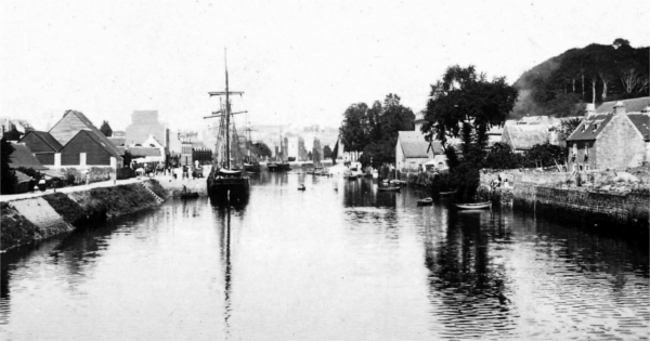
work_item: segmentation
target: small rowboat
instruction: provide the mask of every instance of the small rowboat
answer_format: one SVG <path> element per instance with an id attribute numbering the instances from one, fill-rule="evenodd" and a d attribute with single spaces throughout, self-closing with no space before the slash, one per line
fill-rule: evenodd
<path id="1" fill-rule="evenodd" d="M 305 188 L 304 184 L 301 184 L 298 188 L 298 190 L 303 191 L 307 190 L 306 189 L 306 186 Z"/>
<path id="2" fill-rule="evenodd" d="M 396 186 L 389 186 L 385 187 L 378 187 L 378 191 L 400 191 L 401 188 Z"/>
<path id="3" fill-rule="evenodd" d="M 456 193 L 456 190 L 452 190 L 454 191 L 443 191 L 439 192 L 439 195 L 442 196 L 448 196 L 452 195 Z"/>
<path id="4" fill-rule="evenodd" d="M 487 202 L 469 203 L 457 203 L 456 206 L 460 209 L 472 210 L 479 209 L 486 209 L 491 207 L 491 202 L 489 201 L 485 201 Z"/>
<path id="5" fill-rule="evenodd" d="M 188 199 L 197 198 L 199 197 L 199 193 L 197 192 L 187 192 L 185 193 L 181 193 L 180 198 L 184 199 Z"/>
<path id="6" fill-rule="evenodd" d="M 426 197 L 428 198 L 425 198 L 417 200 L 417 203 L 419 206 L 430 205 L 433 203 L 433 199 L 430 197 Z"/>

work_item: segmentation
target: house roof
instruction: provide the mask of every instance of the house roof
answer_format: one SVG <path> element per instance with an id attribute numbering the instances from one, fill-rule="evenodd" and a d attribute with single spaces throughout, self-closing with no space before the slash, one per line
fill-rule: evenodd
<path id="1" fill-rule="evenodd" d="M 646 107 L 650 105 L 650 97 L 641 97 L 639 98 L 629 99 L 620 101 L 625 106 L 626 112 L 630 113 L 631 112 L 640 112 Z M 603 114 L 612 113 L 614 106 L 618 101 L 612 101 L 610 102 L 605 102 L 600 105 L 596 110 L 596 114 Z"/>
<path id="2" fill-rule="evenodd" d="M 444 150 L 440 141 L 432 141 L 430 144 L 430 145 L 427 150 L 428 151 L 430 147 L 432 150 L 434 155 L 444 154 Z"/>
<path id="3" fill-rule="evenodd" d="M 641 133 L 643 137 L 646 142 L 650 142 L 650 116 L 645 113 L 631 113 L 627 116 Z"/>
<path id="4" fill-rule="evenodd" d="M 401 146 L 405 157 L 410 158 L 428 158 L 427 150 L 428 152 L 429 143 L 425 140 L 423 135 L 417 131 L 398 131 L 398 142 Z"/>
<path id="5" fill-rule="evenodd" d="M 599 115 L 593 115 L 583 121 L 573 132 L 567 139 L 567 141 L 576 141 L 595 140 L 598 135 L 605 127 L 611 120 L 614 114 L 603 114 Z"/>
<path id="6" fill-rule="evenodd" d="M 21 140 L 21 141 L 26 138 L 29 134 L 33 134 L 34 135 L 41 140 L 56 152 L 58 152 L 63 147 L 49 132 L 39 131 L 28 131 L 25 135 Z"/>
<path id="7" fill-rule="evenodd" d="M 96 140 L 98 139 L 104 145 L 111 155 L 116 157 L 121 158 L 119 151 L 115 145 L 98 129 L 94 126 L 90 120 L 82 113 L 74 110 L 67 110 L 64 116 L 50 131 L 50 132 L 62 121 L 67 117 L 75 118 L 88 128 L 87 129 L 91 131 L 93 135 L 97 135 L 92 139 Z M 78 133 L 71 137 L 74 138 Z M 79 130 L 84 132 L 84 129 Z"/>
<path id="8" fill-rule="evenodd" d="M 543 144 L 547 142 L 549 137 L 548 130 L 548 125 L 543 124 L 529 125 L 517 125 L 507 125 L 504 129 L 504 136 L 507 130 L 507 133 L 512 147 L 517 150 L 527 150 L 538 144 Z"/>
<path id="9" fill-rule="evenodd" d="M 85 134 L 95 142 L 99 145 L 103 147 L 110 155 L 118 160 L 123 159 L 119 151 L 116 146 L 114 146 L 111 142 L 106 139 L 105 135 L 101 134 L 101 136 L 89 130 L 80 130 L 70 141 L 74 140 L 74 139 L 81 134 Z M 67 142 L 66 146 L 70 143 L 71 142 Z M 104 138 L 100 137 L 103 136 Z"/>
<path id="10" fill-rule="evenodd" d="M 157 156 L 161 156 L 161 153 L 159 148 L 147 147 L 130 147 L 129 150 L 130 152 L 132 157 L 138 157 Z"/>
<path id="11" fill-rule="evenodd" d="M 27 169 L 31 168 L 35 170 L 44 170 L 48 168 L 44 167 L 32 153 L 30 149 L 23 143 L 12 143 L 14 150 L 9 158 L 9 164 L 10 168 L 15 169 L 22 167 L 27 168 Z"/>

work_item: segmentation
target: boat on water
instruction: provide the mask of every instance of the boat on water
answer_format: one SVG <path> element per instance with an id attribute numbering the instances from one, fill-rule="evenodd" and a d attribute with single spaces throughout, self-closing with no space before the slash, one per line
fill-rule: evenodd
<path id="1" fill-rule="evenodd" d="M 298 190 L 303 191 L 307 190 L 306 189 L 305 185 L 303 184 L 301 184 L 298 188 Z"/>
<path id="2" fill-rule="evenodd" d="M 434 200 L 430 197 L 426 197 L 428 198 L 424 198 L 417 200 L 417 203 L 419 206 L 432 205 L 433 201 Z"/>
<path id="3" fill-rule="evenodd" d="M 191 199 L 200 197 L 198 192 L 187 192 L 185 193 L 181 193 L 180 196 L 181 199 Z"/>
<path id="4" fill-rule="evenodd" d="M 439 192 L 439 194 L 441 197 L 450 196 L 456 193 L 456 190 L 451 190 L 453 191 L 443 191 Z"/>
<path id="5" fill-rule="evenodd" d="M 291 168 L 289 163 L 285 162 L 271 162 L 267 165 L 269 172 L 282 172 L 291 171 Z"/>
<path id="6" fill-rule="evenodd" d="M 491 201 L 484 201 L 486 202 L 468 203 L 457 203 L 455 204 L 457 208 L 465 210 L 470 210 L 487 209 L 491 207 Z"/>
<path id="7" fill-rule="evenodd" d="M 258 162 L 257 164 L 256 162 L 254 163 L 244 163 L 244 170 L 249 173 L 259 173 L 261 169 L 261 167 Z"/>
<path id="8" fill-rule="evenodd" d="M 387 192 L 397 192 L 401 190 L 401 187 L 397 186 L 387 186 L 383 187 L 378 187 L 378 191 Z"/>
<path id="9" fill-rule="evenodd" d="M 236 201 L 249 195 L 250 187 L 250 180 L 242 167 L 237 167 L 233 164 L 242 159 L 239 150 L 238 139 L 234 123 L 233 116 L 246 112 L 232 112 L 230 99 L 231 95 L 243 95 L 242 91 L 230 91 L 229 86 L 228 71 L 226 65 L 225 72 L 225 91 L 213 92 L 209 92 L 210 97 L 215 96 L 221 96 L 225 97 L 225 103 L 223 103 L 219 111 L 213 113 L 205 118 L 220 118 L 220 123 L 217 137 L 216 150 L 217 156 L 213 161 L 213 167 L 207 179 L 207 185 L 208 195 L 212 198 L 219 199 L 232 200 Z"/>

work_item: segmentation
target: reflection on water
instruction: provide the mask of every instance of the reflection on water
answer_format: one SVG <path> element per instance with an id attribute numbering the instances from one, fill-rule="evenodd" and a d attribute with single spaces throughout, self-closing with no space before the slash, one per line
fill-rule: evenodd
<path id="1" fill-rule="evenodd" d="M 236 205 L 208 200 L 172 200 L 156 210 L 136 214 L 3 254 L 0 282 L 0 329 L 4 339 L 426 339 L 444 338 L 513 339 L 647 339 L 650 319 L 649 297 L 648 242 L 602 235 L 578 226 L 560 225 L 542 217 L 502 210 L 463 212 L 452 209 L 444 199 L 420 208 L 415 202 L 428 193 L 404 188 L 401 193 L 379 192 L 371 180 L 351 181 L 300 174 L 264 173 L 253 176 L 249 201 Z M 304 192 L 296 190 L 299 183 L 308 187 Z"/>

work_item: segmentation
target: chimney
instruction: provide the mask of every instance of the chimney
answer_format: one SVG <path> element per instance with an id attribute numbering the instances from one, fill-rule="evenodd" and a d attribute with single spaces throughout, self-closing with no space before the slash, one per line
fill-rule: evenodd
<path id="1" fill-rule="evenodd" d="M 595 115 L 596 111 L 595 108 L 595 104 L 591 103 L 587 103 L 589 104 L 586 104 L 586 118 L 590 118 L 591 116 Z"/>
<path id="2" fill-rule="evenodd" d="M 618 101 L 614 106 L 614 113 L 615 115 L 624 114 L 626 113 L 625 109 L 625 105 L 620 101 Z"/>

